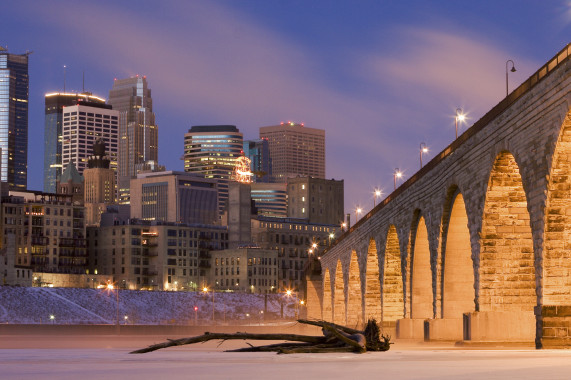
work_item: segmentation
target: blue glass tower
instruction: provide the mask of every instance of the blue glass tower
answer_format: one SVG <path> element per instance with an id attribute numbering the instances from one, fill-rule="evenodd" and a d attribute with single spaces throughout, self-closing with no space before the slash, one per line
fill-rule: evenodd
<path id="1" fill-rule="evenodd" d="M 0 160 L 0 180 L 9 184 L 10 189 L 26 189 L 27 185 L 28 111 L 29 80 L 28 73 L 28 53 L 22 54 L 9 54 L 6 49 L 0 47 L 0 147 L 1 151 Z"/>
<path id="2" fill-rule="evenodd" d="M 244 141 L 243 146 L 244 155 L 250 159 L 251 163 L 251 170 L 254 175 L 254 182 L 262 183 L 266 183 L 270 182 L 272 173 L 271 160 L 269 154 L 269 143 L 267 139 L 260 139 L 256 140 L 250 140 Z"/>

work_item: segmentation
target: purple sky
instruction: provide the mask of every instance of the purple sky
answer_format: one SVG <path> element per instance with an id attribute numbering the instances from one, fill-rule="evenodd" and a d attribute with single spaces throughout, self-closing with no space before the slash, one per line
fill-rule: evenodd
<path id="1" fill-rule="evenodd" d="M 151 87 L 159 133 L 159 161 L 171 170 L 182 170 L 183 136 L 191 125 L 235 124 L 247 138 L 258 138 L 258 127 L 290 120 L 326 130 L 327 178 L 345 179 L 345 210 L 352 213 L 359 204 L 366 212 L 373 206 L 373 190 L 379 186 L 387 196 L 393 189 L 393 172 L 398 166 L 408 178 L 419 168 L 419 144 L 424 141 L 430 149 L 425 163 L 454 139 L 454 110 L 459 106 L 467 112 L 467 123 L 461 126 L 461 133 L 505 96 L 505 61 L 512 58 L 518 71 L 510 74 L 510 92 L 571 40 L 571 0 L 535 1 L 517 0 L 487 1 L 302 1 L 255 0 L 225 1 L 35 1 L 22 0 L 3 3 L 0 42 L 14 54 L 30 50 L 30 127 L 28 188 L 41 191 L 43 184 L 44 93 L 63 90 L 63 64 L 67 65 L 67 90 L 81 91 L 83 70 L 87 90 L 106 98 L 114 80 L 137 74 L 146 75 Z"/>

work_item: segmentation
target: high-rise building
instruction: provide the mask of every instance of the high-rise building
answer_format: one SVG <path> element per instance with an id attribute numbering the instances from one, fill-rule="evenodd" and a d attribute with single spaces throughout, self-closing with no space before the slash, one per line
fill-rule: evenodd
<path id="1" fill-rule="evenodd" d="M 130 187 L 131 191 L 131 218 L 153 221 L 184 223 L 218 224 L 217 183 L 212 179 L 206 179 L 198 175 L 189 173 L 172 171 L 163 171 L 161 172 L 150 172 L 138 174 L 136 178 L 132 179 Z"/>
<path id="2" fill-rule="evenodd" d="M 283 183 L 251 183 L 251 198 L 254 202 L 254 205 L 257 210 L 257 214 L 270 217 L 279 217 L 284 218 L 288 216 L 287 213 L 288 206 L 287 199 L 287 192 L 286 188 L 287 184 Z"/>
<path id="3" fill-rule="evenodd" d="M 62 149 L 63 137 L 62 133 L 63 121 L 63 107 L 80 104 L 84 102 L 100 104 L 105 104 L 105 99 L 95 96 L 87 92 L 79 94 L 75 93 L 49 93 L 45 95 L 45 114 L 44 137 L 44 192 L 52 193 L 56 193 L 56 180 L 61 175 L 63 170 L 62 159 Z"/>
<path id="4" fill-rule="evenodd" d="M 63 108 L 62 157 L 62 164 L 65 168 L 70 162 L 74 163 L 79 173 L 82 174 L 84 170 L 87 166 L 93 145 L 98 139 L 102 139 L 108 148 L 109 156 L 111 160 L 110 167 L 116 171 L 117 165 L 118 141 L 119 112 L 111 109 L 110 105 L 95 103 L 84 102 L 80 104 Z"/>
<path id="5" fill-rule="evenodd" d="M 270 182 L 272 171 L 272 167 L 269 152 L 269 143 L 267 139 L 259 139 L 257 140 L 248 140 L 244 141 L 243 146 L 244 155 L 250 159 L 251 165 L 250 169 L 253 174 L 253 182 L 259 183 L 261 182 L 266 183 Z"/>
<path id="6" fill-rule="evenodd" d="M 274 126 L 260 127 L 260 138 L 268 140 L 270 157 L 272 161 L 272 182 L 287 182 L 287 178 L 302 176 L 309 176 L 319 178 L 325 178 L 325 131 L 320 129 L 311 128 L 305 127 L 303 123 L 301 124 L 290 122 Z"/>
<path id="7" fill-rule="evenodd" d="M 151 161 L 158 162 L 158 128 L 155 122 L 151 93 L 145 76 L 138 75 L 130 78 L 115 80 L 109 95 L 109 102 L 115 110 L 120 111 L 119 136 L 118 179 L 118 196 L 120 204 L 129 204 L 129 192 L 130 180 L 137 175 L 136 166 Z"/>
<path id="8" fill-rule="evenodd" d="M 116 193 L 115 186 L 115 172 L 110 167 L 110 160 L 106 153 L 105 144 L 100 138 L 93 146 L 93 153 L 88 162 L 88 166 L 84 171 L 84 201 L 86 212 L 86 226 L 100 225 L 101 214 L 106 211 L 107 206 L 115 203 L 115 197 Z"/>
<path id="9" fill-rule="evenodd" d="M 0 46 L 0 147 L 1 151 L 0 162 L 0 180 L 9 184 L 10 189 L 22 190 L 27 188 L 27 160 L 28 138 L 28 102 L 29 92 L 28 57 L 30 53 L 20 54 L 11 54 L 4 48 Z"/>
<path id="10" fill-rule="evenodd" d="M 184 141 L 184 171 L 200 174 L 206 178 L 213 178 L 218 181 L 219 203 L 220 215 L 225 208 L 228 198 L 228 181 L 231 180 L 236 159 L 242 155 L 243 143 L 243 135 L 236 126 L 228 125 L 214 125 L 210 126 L 194 126 L 185 134 Z"/>
<path id="11" fill-rule="evenodd" d="M 306 219 L 311 223 L 336 225 L 342 223 L 344 212 L 344 180 L 332 180 L 308 177 L 297 177 L 288 179 L 287 185 L 288 205 L 288 217 Z"/>

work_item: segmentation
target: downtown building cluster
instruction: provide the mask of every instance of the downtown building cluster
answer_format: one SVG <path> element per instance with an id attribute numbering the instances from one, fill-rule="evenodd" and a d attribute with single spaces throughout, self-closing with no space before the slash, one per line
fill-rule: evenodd
<path id="1" fill-rule="evenodd" d="M 184 171 L 168 170 L 158 162 L 158 133 L 150 87 L 145 76 L 115 79 L 107 100 L 91 93 L 52 92 L 45 95 L 44 190 L 27 191 L 27 172 L 28 54 L 14 55 L 0 48 L 0 170 L 1 176 L 0 285 L 71 286 L 95 287 L 110 283 L 125 289 L 172 290 L 200 290 L 206 287 L 214 290 L 265 293 L 294 289 L 304 293 L 305 272 L 311 257 L 316 257 L 339 233 L 343 219 L 343 182 L 325 178 L 325 131 L 290 122 L 260 128 L 258 138 L 246 141 L 236 125 L 193 125 L 183 137 Z M 249 181 L 237 182 L 237 164 L 247 156 Z"/>

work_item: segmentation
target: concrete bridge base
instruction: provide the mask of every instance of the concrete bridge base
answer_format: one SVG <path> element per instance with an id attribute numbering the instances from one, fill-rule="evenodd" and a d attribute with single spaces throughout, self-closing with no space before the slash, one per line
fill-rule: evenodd
<path id="1" fill-rule="evenodd" d="M 424 323 L 425 319 L 404 318 L 397 320 L 396 325 L 396 335 L 398 339 L 411 339 L 420 341 L 424 340 Z"/>
<path id="2" fill-rule="evenodd" d="M 387 335 L 391 337 L 397 337 L 397 321 L 383 321 L 381 325 L 383 335 Z"/>
<path id="3" fill-rule="evenodd" d="M 571 305 L 549 306 L 545 305 L 541 307 L 536 307 L 536 316 L 538 317 L 537 332 L 540 337 L 536 343 L 536 348 L 556 348 L 571 347 Z"/>
<path id="4" fill-rule="evenodd" d="M 424 321 L 424 341 L 458 341 L 463 339 L 463 319 L 459 318 L 454 319 L 450 318 L 444 319 L 428 319 Z"/>
<path id="5" fill-rule="evenodd" d="M 464 313 L 463 318 L 463 338 L 465 341 L 482 342 L 490 341 L 517 342 L 531 342 L 535 341 L 536 331 L 535 327 L 536 323 L 534 312 L 515 311 L 509 312 L 490 312 L 476 312 Z"/>

